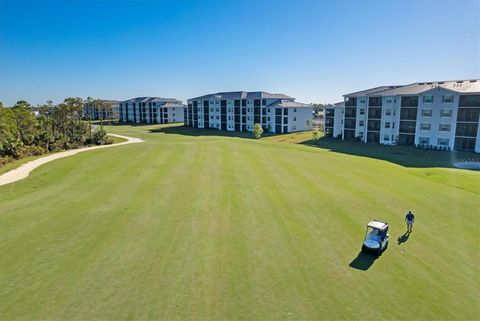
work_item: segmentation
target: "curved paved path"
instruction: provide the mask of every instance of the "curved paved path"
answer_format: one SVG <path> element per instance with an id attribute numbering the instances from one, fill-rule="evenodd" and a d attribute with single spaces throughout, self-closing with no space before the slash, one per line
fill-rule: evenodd
<path id="1" fill-rule="evenodd" d="M 121 135 L 113 134 L 108 134 L 108 136 L 112 136 L 122 138 L 127 140 L 127 141 L 115 144 L 108 145 L 104 145 L 88 147 L 51 154 L 32 161 L 26 163 L 17 168 L 0 175 L 0 186 L 12 183 L 23 179 L 29 176 L 30 172 L 42 165 L 51 161 L 62 158 L 74 155 L 78 153 L 97 149 L 106 148 L 129 144 L 145 142 L 141 139 Z"/>

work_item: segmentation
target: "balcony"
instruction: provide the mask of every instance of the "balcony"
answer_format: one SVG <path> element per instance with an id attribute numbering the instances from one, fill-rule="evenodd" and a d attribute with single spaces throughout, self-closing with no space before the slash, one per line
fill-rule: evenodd
<path id="1" fill-rule="evenodd" d="M 369 107 L 381 107 L 382 105 L 382 97 L 369 97 Z"/>
<path id="2" fill-rule="evenodd" d="M 418 96 L 403 96 L 405 97 L 401 97 L 401 107 L 417 107 L 418 105 Z"/>
<path id="3" fill-rule="evenodd" d="M 459 103 L 459 107 L 476 107 L 480 108 L 480 95 L 461 95 L 460 98 Z"/>
<path id="4" fill-rule="evenodd" d="M 382 111 L 382 109 L 380 108 L 369 108 L 368 111 L 368 118 L 371 119 L 381 119 Z"/>
<path id="5" fill-rule="evenodd" d="M 345 108 L 345 117 L 355 118 L 356 116 L 356 108 Z"/>

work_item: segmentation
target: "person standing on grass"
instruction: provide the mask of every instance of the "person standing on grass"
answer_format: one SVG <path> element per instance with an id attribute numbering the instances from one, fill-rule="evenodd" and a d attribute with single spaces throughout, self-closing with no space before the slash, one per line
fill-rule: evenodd
<path id="1" fill-rule="evenodd" d="M 405 220 L 407 225 L 407 232 L 412 232 L 413 225 L 415 218 L 414 214 L 410 211 L 406 214 Z"/>

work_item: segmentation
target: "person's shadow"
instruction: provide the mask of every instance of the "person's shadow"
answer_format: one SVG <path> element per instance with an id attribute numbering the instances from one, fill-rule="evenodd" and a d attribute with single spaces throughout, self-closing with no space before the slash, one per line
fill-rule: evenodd
<path id="1" fill-rule="evenodd" d="M 410 232 L 408 231 L 403 234 L 403 235 L 398 237 L 397 242 L 398 240 L 398 245 L 399 245 L 408 241 L 410 234 Z"/>
<path id="2" fill-rule="evenodd" d="M 375 255 L 369 253 L 365 253 L 361 251 L 362 252 L 359 252 L 356 258 L 352 260 L 352 262 L 348 265 L 353 268 L 364 271 L 368 270 L 373 264 L 378 257 Z"/>

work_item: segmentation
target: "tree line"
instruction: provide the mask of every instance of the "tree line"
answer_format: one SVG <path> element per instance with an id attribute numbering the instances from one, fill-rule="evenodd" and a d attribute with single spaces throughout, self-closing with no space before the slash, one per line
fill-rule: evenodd
<path id="1" fill-rule="evenodd" d="M 26 100 L 19 101 L 13 106 L 7 109 L 0 101 L 0 165 L 16 159 L 63 150 L 78 148 L 82 146 L 94 144 L 98 145 L 111 143 L 102 125 L 98 129 L 92 128 L 91 121 L 87 122 L 82 118 L 84 104 L 89 103 L 96 105 L 104 104 L 100 100 L 73 98 L 67 98 L 62 102 L 58 104 L 48 101 L 44 105 L 32 106 Z"/>

